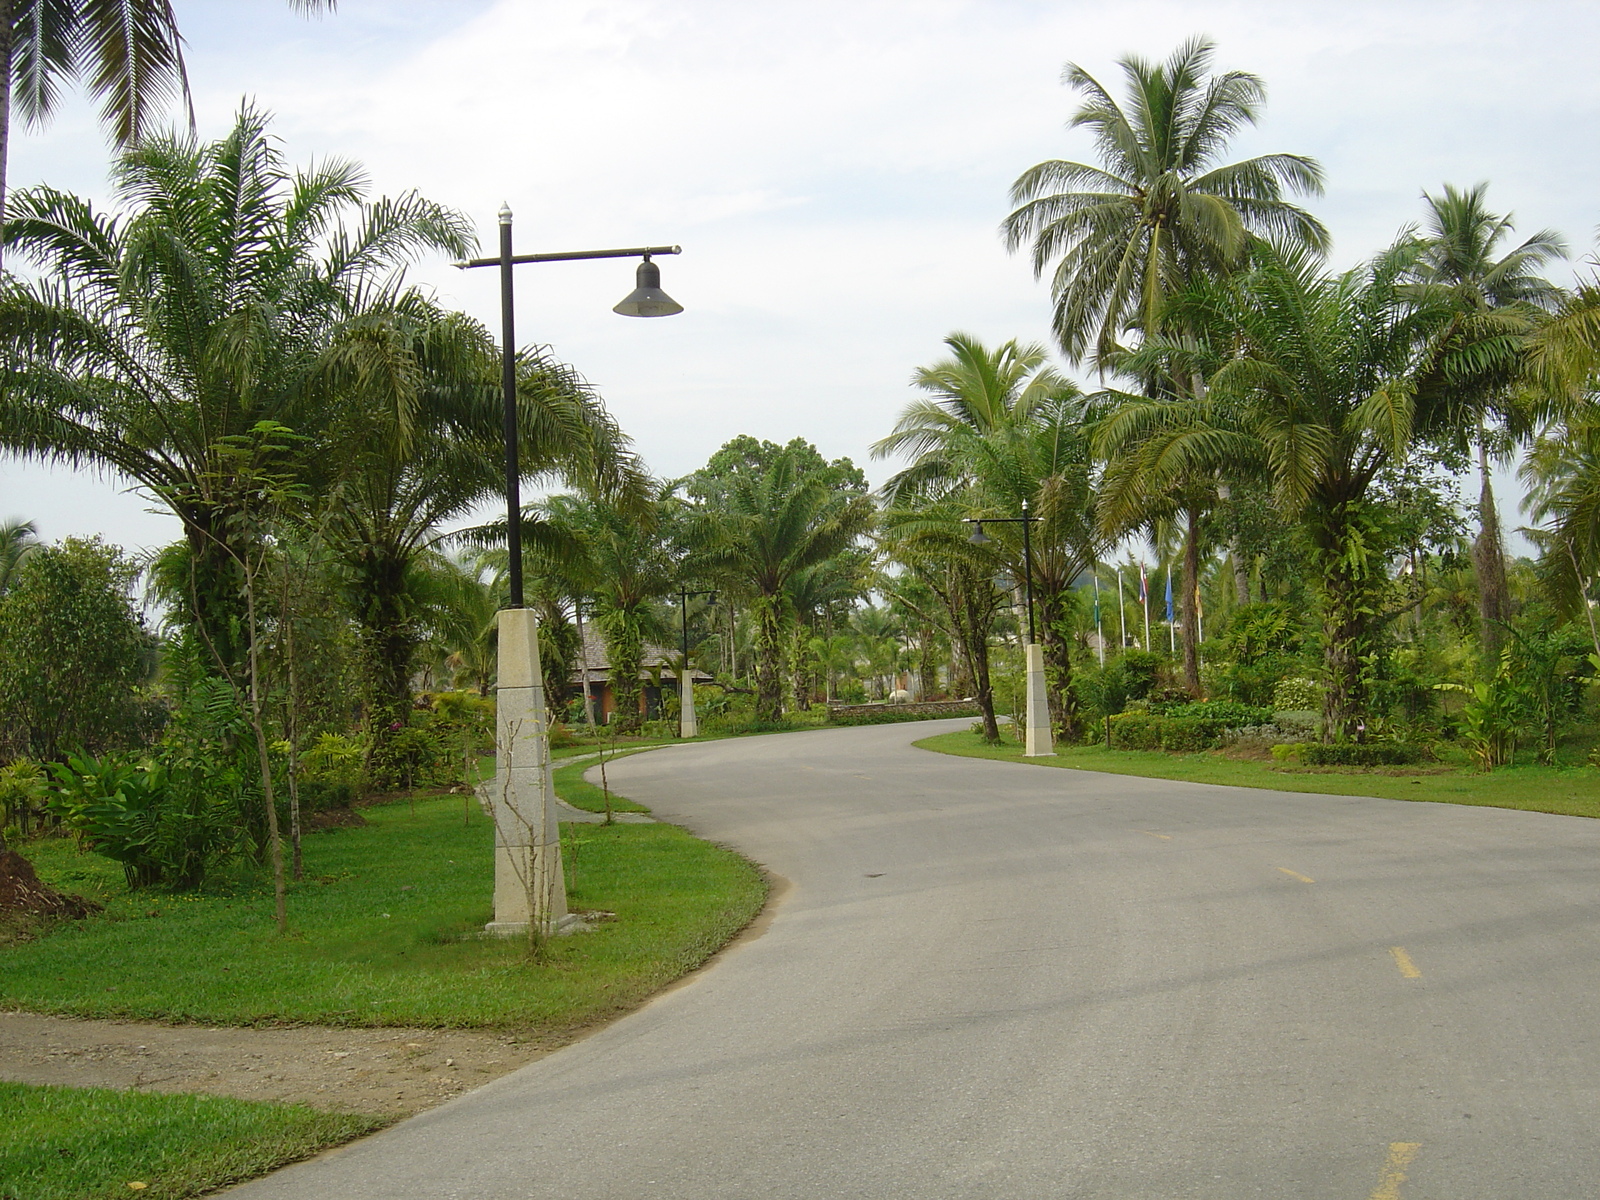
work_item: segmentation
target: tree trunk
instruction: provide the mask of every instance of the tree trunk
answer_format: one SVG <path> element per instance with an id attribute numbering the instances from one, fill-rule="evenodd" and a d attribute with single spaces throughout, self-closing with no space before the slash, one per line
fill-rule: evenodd
<path id="1" fill-rule="evenodd" d="M 918 641 L 920 651 L 918 667 L 918 700 L 925 700 L 937 691 L 937 665 L 934 659 L 933 650 L 935 639 L 935 630 L 930 626 L 924 626 L 919 630 Z"/>
<path id="2" fill-rule="evenodd" d="M 782 628 L 777 597 L 761 597 L 755 604 L 756 636 L 755 663 L 757 703 L 756 708 L 757 720 L 765 722 L 776 722 L 782 718 Z"/>
<path id="3" fill-rule="evenodd" d="M 1307 526 L 1314 552 L 1311 567 L 1322 579 L 1325 684 L 1323 740 L 1329 742 L 1343 741 L 1360 734 L 1360 722 L 1368 701 L 1364 662 L 1373 653 L 1374 615 L 1381 610 L 1381 590 L 1389 581 L 1381 565 L 1373 565 L 1373 557 L 1355 548 L 1363 518 L 1357 508 L 1347 501 L 1320 504 L 1308 515 Z"/>
<path id="4" fill-rule="evenodd" d="M 6 215 L 10 121 L 13 75 L 12 65 L 15 15 L 13 0 L 0 0 L 0 226 L 3 226 Z M 3 264 L 4 244 L 0 240 L 0 264 Z"/>
<path id="5" fill-rule="evenodd" d="M 1081 739 L 1082 732 L 1073 680 L 1070 639 L 1058 628 L 1063 615 L 1060 591 L 1045 586 L 1035 598 L 1039 610 L 1051 722 L 1059 727 L 1062 739 L 1073 744 Z"/>
<path id="6" fill-rule="evenodd" d="M 1481 430 L 1478 448 L 1481 484 L 1479 504 L 1480 532 L 1471 549 L 1478 583 L 1482 669 L 1486 675 L 1492 675 L 1498 669 L 1505 622 L 1509 617 L 1505 561 L 1486 441 Z"/>
<path id="7" fill-rule="evenodd" d="M 796 710 L 809 711 L 811 707 L 812 697 L 806 670 L 806 644 L 804 627 L 797 623 L 791 631 L 789 642 L 789 664 L 790 687 Z"/>
<path id="8" fill-rule="evenodd" d="M 613 719 L 619 733 L 631 733 L 638 730 L 642 721 L 640 675 L 642 659 L 642 646 L 636 618 L 630 614 L 610 613 L 603 619 L 602 626 L 609 664 L 609 676 L 615 708 Z"/>
<path id="9" fill-rule="evenodd" d="M 1181 587 L 1181 626 L 1184 679 L 1185 687 L 1196 700 L 1202 697 L 1198 652 L 1199 594 L 1199 513 L 1194 507 L 1184 508 L 1185 525 Z"/>

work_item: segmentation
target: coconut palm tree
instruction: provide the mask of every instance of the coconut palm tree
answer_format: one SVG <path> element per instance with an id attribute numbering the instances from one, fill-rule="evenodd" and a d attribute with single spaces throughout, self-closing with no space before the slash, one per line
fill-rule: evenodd
<path id="1" fill-rule="evenodd" d="M 469 254 L 474 239 L 465 218 L 412 194 L 366 202 L 366 178 L 355 164 L 331 159 L 304 173 L 288 171 L 260 113 L 246 107 L 228 136 L 210 145 L 174 135 L 149 139 L 121 156 L 114 177 L 122 212 L 106 214 L 78 197 L 41 186 L 18 193 L 6 229 L 7 244 L 42 270 L 37 280 L 10 280 L 0 294 L 0 446 L 37 459 L 106 468 L 132 479 L 181 519 L 192 554 L 195 615 L 226 663 L 242 653 L 236 520 L 250 501 L 229 446 L 268 423 L 291 431 L 300 449 L 294 468 L 303 483 L 326 485 L 332 468 L 361 459 L 376 414 L 389 413 L 402 435 L 415 428 L 422 380 L 414 359 L 407 306 L 421 303 L 403 284 L 403 268 L 421 251 Z"/>
<path id="2" fill-rule="evenodd" d="M 1034 272 L 1041 277 L 1053 262 L 1054 331 L 1061 347 L 1072 360 L 1108 353 L 1126 329 L 1157 330 L 1166 299 L 1199 273 L 1228 271 L 1243 266 L 1252 234 L 1323 252 L 1329 244 L 1328 232 L 1316 219 L 1284 198 L 1286 192 L 1320 195 L 1323 175 L 1316 161 L 1300 155 L 1272 154 L 1232 163 L 1222 161 L 1230 141 L 1259 118 L 1266 90 L 1258 77 L 1238 70 L 1209 75 L 1214 44 L 1199 37 L 1187 40 L 1160 66 L 1130 55 L 1118 61 L 1129 87 L 1126 107 L 1080 65 L 1068 64 L 1062 80 L 1086 98 L 1067 126 L 1091 131 L 1101 165 L 1051 159 L 1029 169 L 1012 185 L 1013 210 L 1001 227 L 1010 249 L 1031 243 Z"/>
<path id="3" fill-rule="evenodd" d="M 1565 241 L 1552 230 L 1542 230 L 1502 254 L 1502 243 L 1514 232 L 1513 217 L 1488 211 L 1485 182 L 1464 191 L 1446 183 L 1442 197 L 1424 193 L 1426 212 L 1421 251 L 1414 272 L 1419 284 L 1445 293 L 1457 308 L 1454 336 L 1463 341 L 1527 336 L 1535 331 L 1564 298 L 1564 293 L 1537 272 L 1549 262 L 1566 256 Z M 1502 630 L 1508 617 L 1506 573 L 1499 518 L 1492 487 L 1491 462 L 1528 433 L 1530 415 L 1516 392 L 1521 363 L 1513 355 L 1493 355 L 1495 369 L 1467 379 L 1440 381 L 1462 406 L 1461 442 L 1475 448 L 1480 473 L 1479 534 L 1472 551 L 1477 574 L 1481 641 L 1484 661 L 1492 671 L 1498 664 Z"/>
<path id="4" fill-rule="evenodd" d="M 53 115 L 64 82 L 82 79 L 91 95 L 101 102 L 100 114 L 118 148 L 129 149 L 146 134 L 159 108 L 178 95 L 189 108 L 188 83 L 182 53 L 182 40 L 170 0 L 0 0 L 0 220 L 6 216 L 6 179 L 12 111 L 16 109 L 28 125 L 41 126 Z M 334 7 L 336 0 L 290 0 L 291 7 L 306 13 Z"/>

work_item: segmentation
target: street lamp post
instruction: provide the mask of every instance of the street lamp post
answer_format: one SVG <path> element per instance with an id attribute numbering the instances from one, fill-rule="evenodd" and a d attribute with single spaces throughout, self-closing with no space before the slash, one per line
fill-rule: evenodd
<path id="1" fill-rule="evenodd" d="M 692 672 L 688 659 L 688 632 L 687 603 L 689 599 L 705 596 L 710 598 L 709 604 L 715 605 L 716 590 L 680 590 L 681 640 L 682 655 L 679 672 L 680 722 L 680 738 L 692 738 L 698 736 L 698 724 L 694 704 Z"/>
<path id="2" fill-rule="evenodd" d="M 505 204 L 499 211 L 499 253 L 495 257 L 456 262 L 461 269 L 497 266 L 500 272 L 502 323 L 502 384 L 507 526 L 509 606 L 498 614 L 498 646 L 496 773 L 494 780 L 480 789 L 494 818 L 496 829 L 495 913 L 487 931 L 507 936 L 536 930 L 542 934 L 557 932 L 568 920 L 548 740 L 548 718 L 534 613 L 524 605 L 520 518 L 520 479 L 513 279 L 512 266 L 525 263 L 640 257 L 635 290 L 612 310 L 622 315 L 644 317 L 673 315 L 683 309 L 660 289 L 660 272 L 652 257 L 681 253 L 678 245 L 517 255 L 512 251 L 512 212 Z"/>
<path id="3" fill-rule="evenodd" d="M 1050 756 L 1054 754 L 1048 707 L 1048 695 L 1042 647 L 1036 641 L 1032 586 L 1031 525 L 1037 518 L 1029 515 L 1028 503 L 1025 498 L 1021 504 L 1022 516 L 1017 518 L 966 518 L 975 528 L 968 541 L 976 545 L 989 544 L 991 540 L 983 532 L 983 523 L 1021 524 L 1023 536 L 1025 600 L 1027 619 L 1028 641 L 1025 647 L 1026 701 L 1024 740 L 1024 757 Z"/>

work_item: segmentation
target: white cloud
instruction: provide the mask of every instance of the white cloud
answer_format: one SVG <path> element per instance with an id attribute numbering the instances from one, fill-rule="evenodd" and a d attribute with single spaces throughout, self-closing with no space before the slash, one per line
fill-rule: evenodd
<path id="1" fill-rule="evenodd" d="M 1115 59 L 1129 50 L 1159 59 L 1195 31 L 1218 40 L 1218 64 L 1263 74 L 1271 92 L 1265 122 L 1239 139 L 1239 155 L 1284 150 L 1313 154 L 1328 168 L 1329 194 L 1312 205 L 1334 230 L 1341 265 L 1378 249 L 1418 213 L 1421 190 L 1490 178 L 1493 204 L 1515 210 L 1527 233 L 1549 224 L 1588 247 L 1600 188 L 1591 59 L 1600 12 L 1576 3 L 1304 3 L 813 0 L 781 6 L 724 0 L 519 0 L 494 4 L 346 0 L 336 14 L 307 24 L 275 0 L 184 5 L 202 131 L 220 133 L 243 93 L 272 110 L 292 161 L 337 154 L 365 162 L 380 190 L 412 188 L 469 212 L 487 239 L 502 199 L 514 206 L 519 250 L 681 242 L 684 256 L 663 264 L 665 285 L 689 310 L 671 321 L 617 321 L 607 310 L 632 284 L 630 264 L 578 263 L 524 268 L 518 279 L 520 337 L 548 342 L 595 381 L 658 471 L 684 473 L 732 435 L 802 436 L 861 461 L 908 396 L 906 380 L 953 329 L 1043 341 L 1049 324 L 1045 291 L 995 235 L 1010 180 L 1042 157 L 1090 157 L 1086 136 L 1062 131 L 1075 97 L 1058 82 L 1063 61 L 1074 59 L 1119 90 Z M 100 192 L 105 144 L 80 105 L 46 133 L 19 138 L 11 176 Z M 497 322 L 493 275 L 428 263 L 417 272 L 450 302 Z M 32 515 L 49 496 L 0 478 L 0 510 Z M 100 500 L 73 519 L 123 538 L 115 505 Z"/>

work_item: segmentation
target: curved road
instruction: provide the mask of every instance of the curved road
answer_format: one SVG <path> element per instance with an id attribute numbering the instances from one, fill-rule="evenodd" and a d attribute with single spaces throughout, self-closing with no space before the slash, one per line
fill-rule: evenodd
<path id="1" fill-rule="evenodd" d="M 229 1193 L 248 1200 L 397 1198 L 617 1200 L 1011 1200 L 1270 1197 L 1274 1200 L 1576 1200 L 1600 1194 L 1600 822 L 1502 810 L 1214 787 L 935 756 L 909 744 L 948 723 L 822 731 L 667 748 L 610 767 L 617 789 L 704 836 L 733 845 L 792 883 L 767 931 L 635 1015 L 497 1082 L 363 1142 Z"/>

